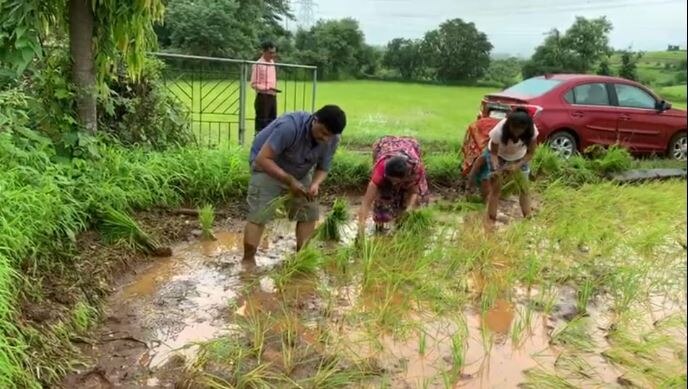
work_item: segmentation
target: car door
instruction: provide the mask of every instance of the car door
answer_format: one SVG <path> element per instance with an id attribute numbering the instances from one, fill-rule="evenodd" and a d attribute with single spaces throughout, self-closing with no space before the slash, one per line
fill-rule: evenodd
<path id="1" fill-rule="evenodd" d="M 615 100 L 618 106 L 618 125 L 621 144 L 636 152 L 663 152 L 666 148 L 670 131 L 669 124 L 661 112 L 656 109 L 657 99 L 647 91 L 634 85 L 619 83 L 614 83 Z"/>
<path id="2" fill-rule="evenodd" d="M 576 130 L 581 141 L 581 150 L 593 144 L 609 146 L 617 143 L 618 139 L 617 125 L 618 121 L 618 113 L 612 104 L 610 89 L 606 83 L 593 82 L 576 85 L 563 96 L 568 104 L 569 118 L 572 128 Z"/>

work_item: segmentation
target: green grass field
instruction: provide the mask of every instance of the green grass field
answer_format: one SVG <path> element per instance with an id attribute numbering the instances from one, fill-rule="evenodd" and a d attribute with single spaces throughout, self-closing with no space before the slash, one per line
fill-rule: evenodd
<path id="1" fill-rule="evenodd" d="M 332 103 L 338 104 L 348 113 L 349 123 L 344 138 L 346 143 L 369 144 L 378 137 L 391 134 L 415 136 L 424 141 L 442 145 L 458 145 L 462 140 L 467 126 L 476 118 L 481 100 L 485 94 L 495 91 L 491 88 L 442 86 L 366 81 L 323 83 L 318 84 L 317 105 Z"/>
<path id="2" fill-rule="evenodd" d="M 315 108 L 328 104 L 338 104 L 348 113 L 348 124 L 343 140 L 343 145 L 353 148 L 367 146 L 380 136 L 393 134 L 415 136 L 427 143 L 432 143 L 435 148 L 455 149 L 462 140 L 466 128 L 476 117 L 481 99 L 487 93 L 494 92 L 493 88 L 424 85 L 373 81 L 348 81 L 344 82 L 319 82 L 317 86 Z M 195 125 L 194 129 L 204 143 L 236 143 L 238 136 L 239 110 L 238 97 L 238 85 L 225 81 L 206 81 L 201 89 L 199 82 L 193 84 L 182 82 L 171 86 L 170 90 L 184 104 L 193 108 L 192 120 L 209 122 Z M 299 110 L 311 111 L 312 97 L 311 83 L 281 81 L 278 87 L 283 91 L 278 97 L 278 114 Z M 255 91 L 248 89 L 247 94 L 246 114 L 247 121 L 246 144 L 252 140 Z"/>
<path id="3" fill-rule="evenodd" d="M 670 101 L 674 102 L 675 101 L 679 103 L 675 104 L 680 107 L 685 107 L 685 102 L 687 98 L 687 84 L 678 85 L 666 87 L 662 88 L 659 92 L 664 98 Z"/>
<path id="4" fill-rule="evenodd" d="M 443 86 L 375 81 L 344 81 L 340 82 L 319 82 L 317 86 L 315 108 L 328 104 L 339 104 L 348 114 L 348 126 L 342 138 L 342 146 L 351 149 L 366 149 L 378 138 L 385 135 L 405 135 L 417 137 L 428 149 L 450 151 L 456 151 L 461 143 L 467 127 L 476 117 L 481 99 L 486 93 L 495 92 L 494 88 L 454 86 Z M 231 88 L 228 82 L 207 82 L 202 92 L 196 83 L 193 111 L 200 112 L 202 104 L 204 114 L 192 113 L 193 120 L 211 121 L 211 123 L 195 124 L 194 130 L 199 135 L 201 143 L 238 144 L 238 87 Z M 309 83 L 283 81 L 279 86 L 283 92 L 278 98 L 278 114 L 299 110 L 310 110 L 312 102 L 312 87 Z M 675 107 L 685 109 L 686 85 L 676 85 L 655 90 L 673 103 Z M 248 89 L 246 112 L 246 145 L 252 141 L 255 93 Z M 181 93 L 182 89 L 189 95 L 190 84 L 181 84 L 172 89 L 177 95 L 187 96 Z M 192 100 L 187 97 L 182 102 L 190 106 Z M 206 112 L 227 112 L 226 115 Z"/>

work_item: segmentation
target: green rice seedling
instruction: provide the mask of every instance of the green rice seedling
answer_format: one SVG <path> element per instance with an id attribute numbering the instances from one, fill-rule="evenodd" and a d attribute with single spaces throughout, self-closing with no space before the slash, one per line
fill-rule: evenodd
<path id="1" fill-rule="evenodd" d="M 546 315 L 551 314 L 556 303 L 557 297 L 557 286 L 550 282 L 548 282 L 541 286 L 539 296 L 533 300 L 536 309 L 542 312 Z"/>
<path id="2" fill-rule="evenodd" d="M 337 158 L 333 158 L 332 166 L 328 175 L 328 185 L 332 185 L 333 190 L 339 190 L 351 188 L 360 188 L 365 187 L 370 177 L 371 165 L 371 159 L 369 154 L 363 155 L 344 150 L 340 148 L 337 153 Z"/>
<path id="3" fill-rule="evenodd" d="M 455 383 L 457 378 L 456 379 L 457 375 L 455 372 L 451 371 L 444 371 L 441 373 L 443 386 L 446 389 L 450 389 L 454 388 Z"/>
<path id="4" fill-rule="evenodd" d="M 295 276 L 300 275 L 313 275 L 320 267 L 323 262 L 322 252 L 316 247 L 310 244 L 307 244 L 298 252 L 292 255 L 284 261 L 278 273 L 276 281 L 278 285 L 282 288 Z"/>
<path id="5" fill-rule="evenodd" d="M 577 387 L 555 373 L 547 371 L 541 368 L 534 368 L 525 371 L 527 381 L 519 385 L 520 387 L 530 389 L 576 389 Z"/>
<path id="6" fill-rule="evenodd" d="M 554 364 L 556 371 L 561 373 L 570 379 L 589 380 L 595 379 L 596 372 L 594 367 L 577 353 L 573 352 L 564 352 L 557 357 Z"/>
<path id="7" fill-rule="evenodd" d="M 583 152 L 583 155 L 591 160 L 603 158 L 606 154 L 608 150 L 604 147 L 606 146 L 599 145 L 595 144 L 597 145 L 592 145 L 587 147 Z"/>
<path id="8" fill-rule="evenodd" d="M 584 283 L 578 288 L 577 295 L 577 310 L 579 314 L 583 314 L 587 311 L 587 307 L 590 300 L 595 292 L 595 286 L 593 280 L 587 279 L 582 282 Z"/>
<path id="9" fill-rule="evenodd" d="M 522 342 L 524 333 L 531 330 L 532 322 L 532 310 L 527 306 L 525 307 L 521 307 L 518 312 L 518 316 L 514 323 L 511 327 L 511 338 L 512 346 L 515 348 L 519 348 Z"/>
<path id="10" fill-rule="evenodd" d="M 635 268 L 631 266 L 621 266 L 616 272 L 612 280 L 612 294 L 614 298 L 614 309 L 617 314 L 621 314 L 625 312 L 630 308 L 632 303 L 636 300 L 642 291 L 645 274 L 642 269 Z"/>
<path id="11" fill-rule="evenodd" d="M 483 289 L 481 296 L 481 313 L 484 315 L 494 304 L 499 294 L 500 290 L 499 285 L 495 282 L 488 282 Z"/>
<path id="12" fill-rule="evenodd" d="M 432 154 L 427 154 L 424 158 L 425 165 L 429 180 L 430 180 L 437 185 L 453 185 L 461 179 L 461 172 L 457 167 L 461 165 L 461 158 L 459 157 L 459 153 L 434 153 Z"/>
<path id="13" fill-rule="evenodd" d="M 520 272 L 522 281 L 525 282 L 529 290 L 536 282 L 540 281 L 540 274 L 542 269 L 542 265 L 541 258 L 533 254 L 527 255 L 524 263 L 523 270 Z"/>
<path id="14" fill-rule="evenodd" d="M 433 218 L 432 211 L 428 208 L 421 208 L 408 212 L 399 222 L 399 229 L 404 232 L 411 234 L 427 234 L 433 223 Z"/>
<path id="15" fill-rule="evenodd" d="M 130 248 L 148 253 L 154 253 L 158 250 L 159 244 L 141 229 L 137 223 L 128 215 L 112 208 L 107 208 L 102 213 L 101 231 L 105 240 L 111 243 L 117 243 L 121 242 L 125 244 Z"/>
<path id="16" fill-rule="evenodd" d="M 214 240 L 215 238 L 212 230 L 215 216 L 214 213 L 214 208 L 212 204 L 207 204 L 198 210 L 199 220 L 202 231 L 202 238 L 208 240 Z"/>
<path id="17" fill-rule="evenodd" d="M 377 239 L 364 239 L 359 242 L 359 246 L 361 261 L 363 267 L 362 282 L 362 288 L 368 288 L 373 281 L 373 266 L 376 259 L 380 256 L 384 249 Z"/>
<path id="18" fill-rule="evenodd" d="M 530 184 L 529 178 L 527 177 L 519 170 L 508 175 L 502 186 L 502 195 L 505 196 L 526 192 L 529 190 Z"/>
<path id="19" fill-rule="evenodd" d="M 576 350 L 587 352 L 593 352 L 595 346 L 588 327 L 589 326 L 589 322 L 588 318 L 582 317 L 578 317 L 554 330 L 551 336 L 551 343 L 567 347 Z"/>
<path id="20" fill-rule="evenodd" d="M 269 315 L 264 315 L 259 312 L 248 313 L 239 323 L 243 330 L 248 335 L 251 353 L 260 361 L 264 350 L 267 332 L 272 319 Z"/>
<path id="21" fill-rule="evenodd" d="M 341 234 L 340 230 L 342 225 L 348 220 L 348 205 L 344 199 L 336 199 L 331 210 L 326 217 L 323 223 L 319 228 L 319 232 L 318 233 L 320 238 L 327 241 L 339 241 L 341 238 Z"/>
<path id="22" fill-rule="evenodd" d="M 285 313 L 285 317 L 286 327 L 282 332 L 281 337 L 281 341 L 282 361 L 284 370 L 287 375 L 291 374 L 296 366 L 295 356 L 296 336 L 297 338 L 296 325 L 296 318 L 291 315 Z"/>
<path id="23" fill-rule="evenodd" d="M 466 338 L 464 333 L 458 332 L 452 336 L 451 341 L 451 348 L 452 366 L 455 372 L 459 372 L 464 364 L 464 351 Z"/>
<path id="24" fill-rule="evenodd" d="M 562 170 L 562 166 L 563 162 L 561 157 L 556 152 L 546 145 L 542 145 L 537 148 L 532 160 L 531 167 L 532 171 L 535 176 L 556 176 L 560 174 Z"/>
<path id="25" fill-rule="evenodd" d="M 601 158 L 593 160 L 591 164 L 594 170 L 600 174 L 608 174 L 615 173 L 630 169 L 632 167 L 633 161 L 629 152 L 624 148 L 617 146 L 611 146 Z"/>
<path id="26" fill-rule="evenodd" d="M 355 365 L 348 368 L 343 367 L 340 358 L 334 357 L 324 357 L 320 361 L 316 371 L 312 376 L 304 380 L 297 382 L 298 387 L 327 388 L 338 388 L 349 387 L 364 380 L 373 375 L 373 372 L 367 371 L 363 365 Z"/>
<path id="27" fill-rule="evenodd" d="M 418 349 L 418 353 L 421 355 L 425 355 L 427 344 L 427 338 L 426 340 L 427 335 L 425 331 L 421 328 L 419 332 Z"/>

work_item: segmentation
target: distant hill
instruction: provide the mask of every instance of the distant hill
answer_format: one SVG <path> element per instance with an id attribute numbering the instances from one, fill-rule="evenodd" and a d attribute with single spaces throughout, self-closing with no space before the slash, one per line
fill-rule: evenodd
<path id="1" fill-rule="evenodd" d="M 685 66 L 688 54 L 684 49 L 680 51 L 659 51 L 645 52 L 643 56 L 638 63 L 638 76 L 641 83 L 657 88 L 685 84 L 686 80 L 685 76 L 686 72 Z M 612 56 L 611 61 L 612 69 L 617 70 L 621 63 L 621 54 L 617 53 Z"/>

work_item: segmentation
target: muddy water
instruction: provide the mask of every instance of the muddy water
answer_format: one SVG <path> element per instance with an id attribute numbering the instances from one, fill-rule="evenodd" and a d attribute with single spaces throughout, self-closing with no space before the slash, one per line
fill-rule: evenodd
<path id="1" fill-rule="evenodd" d="M 272 312 L 280 309 L 274 281 L 265 273 L 295 248 L 293 224 L 280 220 L 272 225 L 261 245 L 257 257 L 258 268 L 247 272 L 240 262 L 242 239 L 240 225 L 232 225 L 215 233 L 216 241 L 200 241 L 193 238 L 174 247 L 172 257 L 158 260 L 126 277 L 109 302 L 106 322 L 99 331 L 99 341 L 87 352 L 93 359 L 93 364 L 65 380 L 65 387 L 86 388 L 127 387 L 175 387 L 184 366 L 171 356 L 180 355 L 192 362 L 197 349 L 196 344 L 233 331 L 235 319 L 256 310 Z M 457 306 L 459 318 L 441 319 L 415 306 L 408 306 L 409 314 L 421 327 L 403 336 L 371 332 L 334 322 L 332 329 L 351 358 L 375 359 L 388 377 L 390 387 L 446 387 L 443 376 L 452 374 L 459 378 L 455 387 L 478 388 L 515 388 L 526 379 L 524 371 L 539 366 L 552 367 L 562 350 L 550 343 L 553 331 L 568 321 L 576 300 L 575 291 L 561 287 L 552 316 L 528 311 L 525 304 L 539 292 L 517 290 L 512 299 L 497 299 L 486 312 Z M 306 317 L 299 330 L 303 340 L 316 348 L 320 346 L 309 321 L 321 321 L 323 301 L 317 295 L 317 282 L 294 282 L 287 292 L 291 301 L 298 301 Z M 343 317 L 360 306 L 367 307 L 380 303 L 381 297 L 363 293 L 355 280 L 330 292 L 337 298 L 331 309 L 334 317 Z M 620 374 L 601 357 L 604 346 L 584 358 L 593 366 L 601 386 L 614 386 Z M 602 308 L 588 311 L 594 327 L 606 328 L 609 320 Z M 512 220 L 519 217 L 518 202 L 513 199 L 501 207 L 503 217 Z M 403 295 L 393 295 L 385 303 L 399 308 L 408 303 Z M 278 351 L 267 348 L 263 358 L 278 365 L 281 358 Z M 355 232 L 352 224 L 343 230 L 344 243 L 351 243 Z M 604 331 L 596 330 L 592 335 L 597 345 L 605 345 Z M 482 218 L 476 214 L 463 219 L 463 223 L 482 223 Z M 652 300 L 665 311 L 667 303 Z M 658 317 L 667 313 L 657 309 Z"/>
<path id="2" fill-rule="evenodd" d="M 232 314 L 230 306 L 245 286 L 246 273 L 241 262 L 242 246 L 241 225 L 230 225 L 228 229 L 216 233 L 214 241 L 200 241 L 194 238 L 173 247 L 173 256 L 156 260 L 126 276 L 108 302 L 105 323 L 98 331 L 96 343 L 84 353 L 91 357 L 91 364 L 65 380 L 64 387 L 103 388 L 114 386 L 125 387 L 173 387 L 173 376 L 168 379 L 153 372 L 166 364 L 172 355 L 180 355 L 188 359 L 193 358 L 196 348 L 195 343 L 207 341 L 233 329 L 227 318 Z M 285 221 L 277 221 L 268 228 L 256 257 L 257 269 L 251 269 L 252 274 L 264 272 L 274 266 L 295 247 L 293 225 Z M 263 277 L 259 283 L 266 293 L 275 292 L 270 279 Z"/>

